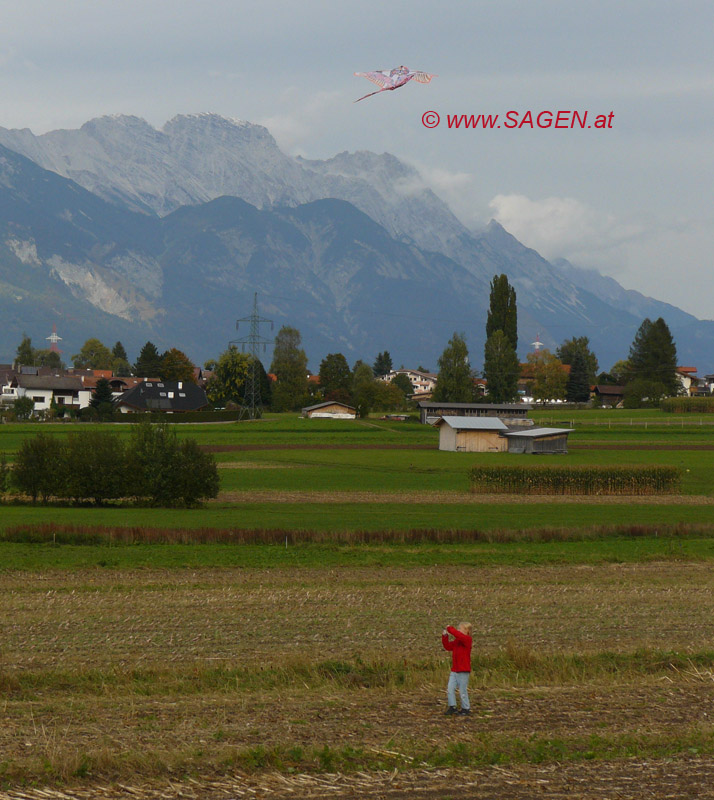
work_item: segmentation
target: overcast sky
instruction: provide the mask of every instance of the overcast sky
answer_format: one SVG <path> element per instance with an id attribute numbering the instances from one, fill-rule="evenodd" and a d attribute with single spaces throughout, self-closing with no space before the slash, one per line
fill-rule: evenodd
<path id="1" fill-rule="evenodd" d="M 714 3 L 660 0 L 453 0 L 448 4 L 417 0 L 384 2 L 193 0 L 0 0 L 0 127 L 30 127 L 36 134 L 63 127 L 78 127 L 92 117 L 114 113 L 136 114 L 158 127 L 177 113 L 210 111 L 267 125 L 285 151 L 319 159 L 359 148 L 392 153 L 415 166 L 468 226 L 479 226 L 494 217 L 522 241 L 549 257 L 561 256 L 617 278 L 623 284 L 679 306 L 704 318 L 714 318 L 714 283 L 711 278 L 714 247 Z M 447 114 L 498 114 L 564 110 L 613 115 L 611 129 L 448 130 Z M 375 87 L 352 73 L 401 65 L 439 74 L 429 85 L 410 84 L 396 92 L 386 92 L 354 105 L 352 101 Z M 425 129 L 420 118 L 429 109 L 443 117 L 438 129 Z"/>

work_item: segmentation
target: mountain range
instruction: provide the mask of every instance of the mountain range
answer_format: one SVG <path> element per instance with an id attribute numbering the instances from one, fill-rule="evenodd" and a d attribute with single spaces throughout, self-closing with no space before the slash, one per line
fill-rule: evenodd
<path id="1" fill-rule="evenodd" d="M 0 330 L 0 360 L 10 359 L 24 331 L 37 347 L 55 322 L 71 357 L 91 335 L 110 345 L 120 338 L 132 355 L 149 338 L 160 347 L 178 346 L 199 363 L 224 349 L 228 340 L 248 334 L 235 329 L 235 319 L 249 315 L 256 291 L 262 316 L 299 328 L 313 369 L 328 351 L 372 361 L 377 352 L 388 349 L 397 364 L 435 368 L 438 356 L 454 331 L 465 332 L 475 367 L 481 364 L 490 279 L 504 271 L 517 291 L 521 356 L 536 336 L 551 348 L 573 336 L 587 335 L 604 369 L 625 355 L 643 317 L 665 317 L 676 339 L 680 361 L 711 372 L 714 322 L 703 321 L 675 307 L 621 287 L 616 281 L 562 260 L 550 262 L 522 244 L 494 221 L 481 231 L 468 230 L 412 168 L 390 154 L 343 153 L 324 161 L 293 158 L 283 153 L 265 127 L 208 114 L 176 116 L 159 131 L 137 116 L 95 118 L 77 130 L 60 130 L 37 136 L 28 130 L 0 130 L 0 312 L 5 323 Z"/>

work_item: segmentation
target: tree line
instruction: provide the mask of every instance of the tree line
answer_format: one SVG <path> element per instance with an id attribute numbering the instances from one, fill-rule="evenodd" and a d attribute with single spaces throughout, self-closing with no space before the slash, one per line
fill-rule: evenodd
<path id="1" fill-rule="evenodd" d="M 64 438 L 43 433 L 24 438 L 15 458 L 12 469 L 8 469 L 4 455 L 0 461 L 0 492 L 10 487 L 36 501 L 46 502 L 52 498 L 78 503 L 91 501 L 99 505 L 111 500 L 131 500 L 157 506 L 193 506 L 218 495 L 219 479 L 214 456 L 202 451 L 194 439 L 179 440 L 175 431 L 165 423 L 142 423 L 132 427 L 128 441 L 113 431 L 83 430 Z"/>
<path id="2" fill-rule="evenodd" d="M 676 346 L 666 321 L 645 319 L 635 335 L 627 359 L 617 362 L 609 373 L 600 372 L 597 357 L 590 347 L 588 336 L 568 338 L 552 353 L 548 348 L 529 353 L 524 364 L 520 363 L 517 354 L 517 309 L 515 289 L 509 284 L 507 275 L 494 276 L 491 283 L 486 328 L 483 375 L 486 382 L 487 395 L 483 396 L 476 390 L 474 381 L 477 375 L 469 364 L 469 355 L 464 333 L 454 333 L 438 361 L 439 371 L 433 399 L 442 402 L 464 402 L 481 401 L 504 403 L 516 401 L 519 397 L 518 384 L 520 378 L 528 379 L 530 394 L 537 400 L 563 400 L 575 403 L 587 403 L 590 399 L 591 386 L 595 384 L 616 384 L 624 386 L 624 402 L 626 406 L 659 405 L 662 398 L 678 394 L 681 386 L 676 374 L 677 362 Z"/>

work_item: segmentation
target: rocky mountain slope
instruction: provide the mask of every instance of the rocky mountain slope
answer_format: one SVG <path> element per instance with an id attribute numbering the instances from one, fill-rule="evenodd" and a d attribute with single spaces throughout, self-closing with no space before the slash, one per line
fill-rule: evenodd
<path id="1" fill-rule="evenodd" d="M 551 348 L 570 336 L 588 335 L 604 368 L 625 355 L 643 317 L 663 315 L 673 329 L 682 361 L 711 370 L 710 344 L 714 323 L 703 322 L 672 306 L 623 289 L 615 281 L 562 262 L 551 264 L 493 222 L 480 234 L 469 232 L 411 168 L 389 154 L 343 153 L 323 162 L 290 158 L 281 152 L 265 127 L 209 115 L 189 115 L 174 118 L 159 131 L 137 117 L 102 117 L 74 131 L 56 131 L 36 137 L 29 130 L 0 130 L 0 252 L 0 309 L 9 323 L 0 334 L 0 357 L 11 353 L 22 331 L 45 330 L 63 317 L 71 323 L 78 348 L 86 334 L 140 344 L 149 337 L 161 345 L 180 345 L 198 360 L 214 355 L 233 334 L 233 320 L 249 312 L 254 290 L 260 293 L 262 314 L 300 328 L 314 367 L 326 352 L 341 350 L 350 358 L 373 359 L 375 352 L 388 348 L 399 362 L 435 367 L 439 353 L 454 329 L 466 332 L 475 364 L 480 364 L 489 284 L 494 274 L 506 272 L 518 292 L 521 356 L 537 335 Z"/>

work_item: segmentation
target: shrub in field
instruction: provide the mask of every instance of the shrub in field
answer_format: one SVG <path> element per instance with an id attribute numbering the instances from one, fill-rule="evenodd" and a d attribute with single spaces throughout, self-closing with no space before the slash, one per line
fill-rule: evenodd
<path id="1" fill-rule="evenodd" d="M 470 471 L 471 491 L 477 493 L 568 495 L 648 495 L 674 493 L 680 488 L 680 472 L 676 467 L 662 466 L 605 467 L 497 466 L 476 466 Z"/>
<path id="2" fill-rule="evenodd" d="M 199 450 L 198 446 L 193 439 L 179 443 L 175 431 L 165 423 L 153 424 L 147 422 L 137 425 L 131 432 L 131 441 L 128 448 L 127 461 L 130 495 L 148 498 L 153 504 L 161 506 L 173 506 L 182 502 L 186 505 L 194 505 L 201 500 L 216 497 L 218 493 L 219 480 L 215 461 L 212 456 Z"/>
<path id="3" fill-rule="evenodd" d="M 3 451 L 0 455 L 0 495 L 4 494 L 7 490 L 9 485 L 9 476 L 10 472 L 6 455 Z"/>
<path id="4" fill-rule="evenodd" d="M 51 496 L 61 496 L 63 476 L 63 446 L 57 438 L 43 433 L 39 433 L 24 439 L 16 455 L 12 472 L 12 483 L 19 490 L 32 498 L 33 504 L 40 496 L 44 502 Z"/>
<path id="5" fill-rule="evenodd" d="M 122 439 L 115 434 L 104 431 L 84 431 L 70 435 L 64 451 L 64 484 L 61 496 L 77 500 L 91 498 L 98 504 L 110 499 L 115 499 L 127 496 L 127 486 L 126 449 Z"/>
<path id="6" fill-rule="evenodd" d="M 668 413 L 714 413 L 714 396 L 709 397 L 679 397 L 667 398 L 662 401 L 660 405 L 661 410 Z"/>

